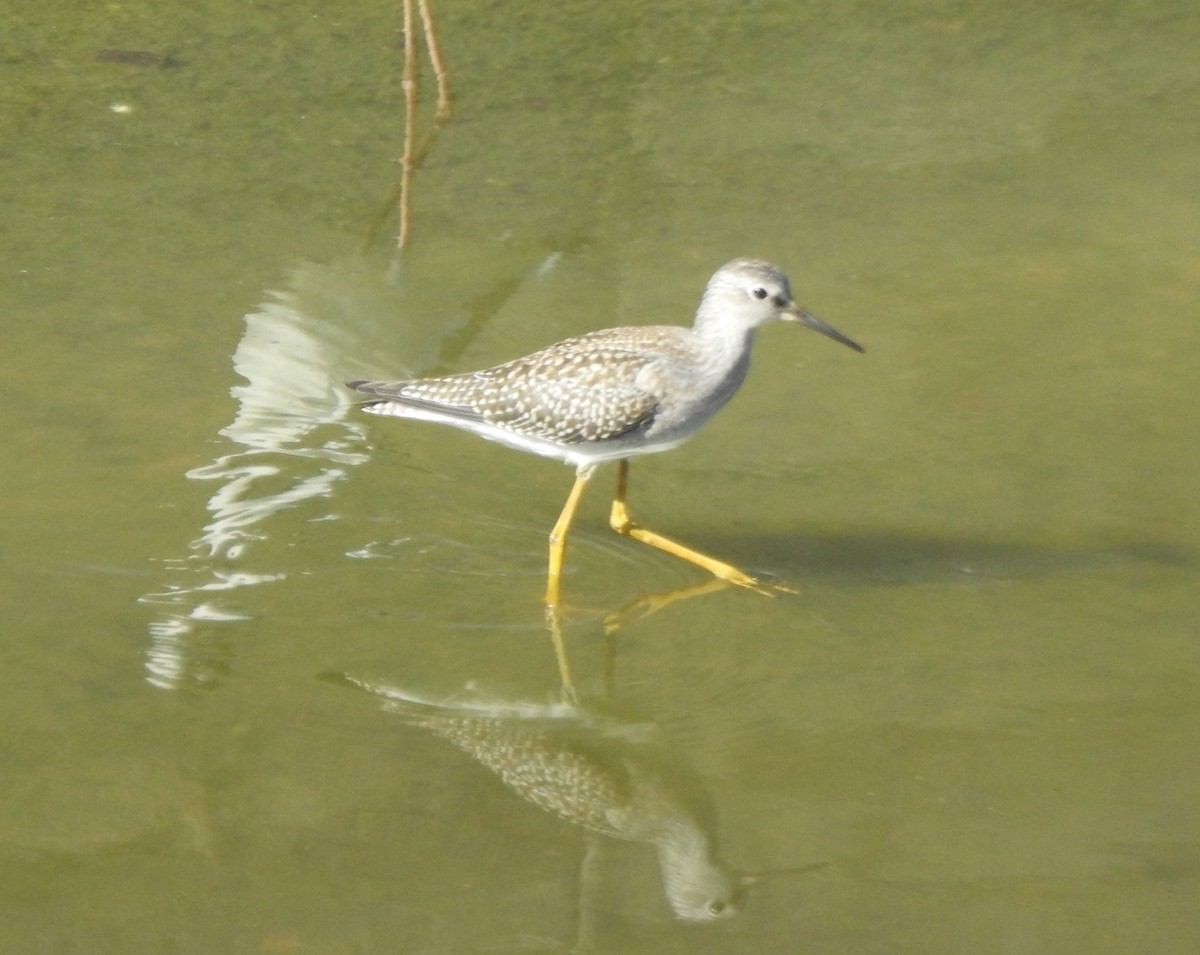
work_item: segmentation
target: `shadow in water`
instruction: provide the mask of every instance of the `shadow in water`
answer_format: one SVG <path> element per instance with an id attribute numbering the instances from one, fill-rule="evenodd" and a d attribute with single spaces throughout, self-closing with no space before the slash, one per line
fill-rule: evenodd
<path id="1" fill-rule="evenodd" d="M 1194 555 L 1162 543 L 1100 540 L 1088 547 L 1054 547 L 1019 541 L 990 540 L 983 537 L 907 534 L 899 530 L 882 529 L 865 533 L 796 533 L 784 540 L 767 538 L 743 543 L 747 550 L 756 548 L 792 581 L 842 579 L 858 584 L 905 584 L 968 578 L 1011 579 L 1056 575 L 1133 564 L 1186 567 L 1194 564 Z"/>
<path id="2" fill-rule="evenodd" d="M 1153 541 L 1099 540 L 1088 546 L 1059 547 L 1022 541 L 970 536 L 943 536 L 885 528 L 860 532 L 841 530 L 829 533 L 798 527 L 795 531 L 740 535 L 683 531 L 743 567 L 768 579 L 802 587 L 805 581 L 845 582 L 855 585 L 904 585 L 961 580 L 1008 580 L 1064 574 L 1143 564 L 1150 566 L 1188 568 L 1195 566 L 1195 555 L 1184 549 Z"/>

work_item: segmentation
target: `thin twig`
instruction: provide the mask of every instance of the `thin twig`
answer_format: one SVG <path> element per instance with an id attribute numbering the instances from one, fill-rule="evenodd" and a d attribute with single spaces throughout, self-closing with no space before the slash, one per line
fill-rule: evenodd
<path id="1" fill-rule="evenodd" d="M 448 120 L 452 111 L 452 100 L 449 86 L 448 73 L 443 60 L 428 0 L 419 0 L 419 8 L 426 45 L 435 75 L 437 90 L 437 108 L 435 120 L 439 125 Z"/>
<path id="2" fill-rule="evenodd" d="M 400 159 L 401 173 L 399 192 L 399 221 L 397 243 L 401 249 L 408 244 L 411 228 L 411 182 L 415 164 L 415 125 L 419 94 L 418 65 L 416 55 L 416 39 L 414 33 L 413 0 L 404 0 L 403 6 L 404 58 L 402 85 L 405 101 L 404 151 Z"/>
<path id="3" fill-rule="evenodd" d="M 404 59 L 402 85 L 405 103 L 404 150 L 400 160 L 401 172 L 397 199 L 399 218 L 397 245 L 401 248 L 406 247 L 411 237 L 412 189 L 414 175 L 443 125 L 450 119 L 453 108 L 448 75 L 441 52 L 428 0 L 403 0 Z M 417 143 L 416 122 L 420 99 L 419 66 L 415 27 L 414 3 L 419 10 L 425 42 L 435 76 L 437 91 L 437 108 L 432 128 Z"/>

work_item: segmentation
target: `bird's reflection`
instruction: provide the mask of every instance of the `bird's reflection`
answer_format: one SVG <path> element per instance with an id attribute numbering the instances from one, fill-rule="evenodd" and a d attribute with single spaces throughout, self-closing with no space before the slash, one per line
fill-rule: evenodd
<path id="1" fill-rule="evenodd" d="M 690 921 L 710 921 L 727 918 L 740 910 L 749 880 L 723 862 L 718 855 L 714 810 L 709 796 L 693 771 L 665 745 L 653 724 L 622 719 L 599 702 L 582 703 L 569 698 L 552 704 L 490 697 L 474 690 L 449 699 L 431 699 L 406 689 L 342 674 L 329 674 L 326 679 L 365 690 L 383 699 L 386 707 L 407 722 L 449 742 L 495 773 L 510 790 L 534 805 L 592 833 L 653 846 L 657 852 L 666 899 L 677 918 Z"/>

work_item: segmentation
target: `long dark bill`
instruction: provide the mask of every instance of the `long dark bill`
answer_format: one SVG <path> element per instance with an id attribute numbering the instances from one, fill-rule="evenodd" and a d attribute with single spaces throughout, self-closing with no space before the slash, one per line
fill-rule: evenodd
<path id="1" fill-rule="evenodd" d="M 781 317 L 785 320 L 800 323 L 858 352 L 863 352 L 864 348 L 857 343 L 807 311 L 798 305 L 792 304 L 781 311 Z"/>

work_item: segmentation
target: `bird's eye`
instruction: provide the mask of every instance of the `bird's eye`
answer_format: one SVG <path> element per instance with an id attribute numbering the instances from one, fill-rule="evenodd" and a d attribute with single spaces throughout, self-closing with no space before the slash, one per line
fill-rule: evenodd
<path id="1" fill-rule="evenodd" d="M 769 293 L 765 288 L 757 287 L 751 291 L 752 296 L 759 300 L 767 299 Z"/>
<path id="2" fill-rule="evenodd" d="M 713 916 L 719 916 L 725 912 L 726 904 L 720 900 L 711 900 L 707 905 L 708 913 Z"/>

